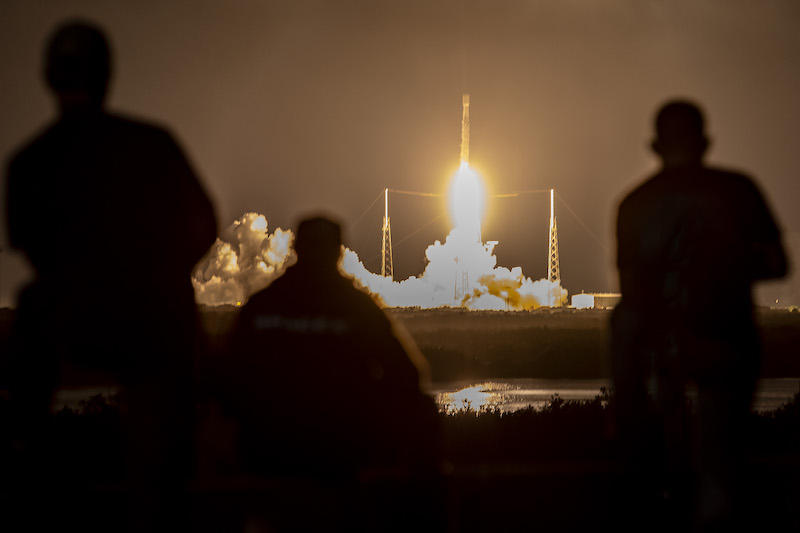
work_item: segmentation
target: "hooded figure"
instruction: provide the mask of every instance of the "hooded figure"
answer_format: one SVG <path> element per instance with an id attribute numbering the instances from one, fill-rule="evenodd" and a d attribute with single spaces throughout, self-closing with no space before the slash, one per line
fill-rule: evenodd
<path id="1" fill-rule="evenodd" d="M 427 379 L 427 363 L 405 331 L 391 321 L 369 295 L 354 286 L 354 281 L 339 272 L 342 244 L 340 226 L 326 217 L 313 217 L 300 222 L 295 243 L 297 263 L 247 302 L 242 310 L 234 333 L 231 353 L 219 372 L 224 376 L 224 406 L 240 426 L 238 451 L 245 470 L 250 474 L 333 481 L 351 488 L 361 483 L 396 482 L 407 489 L 393 492 L 383 500 L 381 491 L 372 492 L 363 505 L 345 500 L 339 519 L 352 526 L 367 516 L 401 530 L 423 520 L 436 521 L 437 499 L 434 495 L 439 467 L 439 429 L 435 402 L 420 389 Z M 312 528 L 323 525 L 312 521 L 308 526 Z M 358 507 L 360 515 L 347 514 Z"/>

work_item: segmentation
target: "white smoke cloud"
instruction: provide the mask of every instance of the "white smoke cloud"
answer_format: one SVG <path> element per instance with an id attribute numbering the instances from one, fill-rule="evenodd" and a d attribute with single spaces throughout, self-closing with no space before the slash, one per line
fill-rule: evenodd
<path id="1" fill-rule="evenodd" d="M 198 264 L 192 278 L 197 303 L 208 305 L 235 305 L 243 303 L 253 294 L 265 287 L 285 270 L 286 266 L 295 260 L 292 245 L 294 236 L 290 230 L 277 229 L 270 235 L 266 218 L 262 215 L 250 212 L 245 214 L 228 227 L 216 241 L 204 258 Z"/>
<path id="2" fill-rule="evenodd" d="M 395 281 L 370 272 L 363 265 L 355 252 L 345 248 L 340 270 L 352 277 L 370 292 L 380 297 L 384 304 L 390 307 L 463 307 L 475 310 L 518 310 L 533 309 L 543 306 L 565 305 L 568 294 L 558 283 L 542 279 L 535 281 L 524 276 L 520 267 L 515 267 L 510 270 L 504 267 L 496 267 L 496 258 L 493 254 L 494 242 L 486 244 L 470 239 L 466 244 L 459 233 L 459 228 L 454 228 L 443 243 L 437 241 L 426 249 L 427 266 L 421 276 Z"/>
<path id="3" fill-rule="evenodd" d="M 479 174 L 469 166 L 469 95 L 463 95 L 461 162 L 451 181 L 449 195 L 454 226 L 443 244 L 438 240 L 425 251 L 427 262 L 424 273 L 398 282 L 367 271 L 355 252 L 344 247 L 339 269 L 389 307 L 462 307 L 479 310 L 519 310 L 564 305 L 568 296 L 559 281 L 533 280 L 524 276 L 520 267 L 509 269 L 497 266 L 493 250 L 496 242 L 482 243 L 481 226 L 485 195 L 485 188 Z M 242 303 L 280 274 L 294 257 L 291 232 L 277 229 L 273 235 L 268 235 L 266 217 L 255 213 L 247 213 L 227 229 L 198 268 L 193 279 L 197 302 L 212 305 Z"/>
<path id="4" fill-rule="evenodd" d="M 568 292 L 557 283 L 542 279 L 535 281 L 524 276 L 520 267 L 508 268 L 497 266 L 493 250 L 496 243 L 482 243 L 456 226 L 442 243 L 437 241 L 426 249 L 427 264 L 423 274 L 400 281 L 394 281 L 367 270 L 355 252 L 344 246 L 340 269 L 389 307 L 461 307 L 477 310 L 525 310 L 547 305 L 565 305 Z M 271 235 L 267 230 L 267 219 L 258 213 L 247 213 L 228 227 L 196 269 L 193 282 L 198 303 L 209 305 L 234 305 L 246 302 L 251 295 L 265 287 L 295 261 L 292 231 L 278 228 Z"/>

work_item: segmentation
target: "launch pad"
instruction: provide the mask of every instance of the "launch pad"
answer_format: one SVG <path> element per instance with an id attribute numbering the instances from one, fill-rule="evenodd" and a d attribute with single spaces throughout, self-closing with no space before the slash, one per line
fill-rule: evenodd
<path id="1" fill-rule="evenodd" d="M 462 101 L 460 164 L 451 181 L 449 193 L 452 229 L 443 245 L 438 241 L 425 252 L 429 263 L 421 278 L 428 274 L 431 261 L 438 257 L 448 262 L 448 266 L 439 268 L 436 281 L 439 285 L 453 287 L 451 301 L 437 300 L 438 305 L 457 307 L 469 307 L 470 301 L 476 294 L 479 298 L 485 293 L 505 301 L 505 309 L 517 309 L 541 306 L 558 307 L 565 303 L 567 295 L 561 285 L 557 229 L 554 207 L 555 189 L 534 190 L 491 196 L 495 198 L 508 198 L 530 193 L 550 192 L 550 214 L 547 269 L 546 276 L 540 280 L 547 285 L 545 292 L 534 297 L 530 290 L 527 304 L 510 293 L 517 291 L 527 282 L 531 286 L 534 282 L 523 276 L 521 268 L 505 269 L 503 279 L 499 283 L 495 274 L 497 268 L 493 250 L 498 241 L 482 242 L 482 219 L 485 203 L 485 188 L 478 173 L 470 167 L 470 99 L 468 94 L 463 94 Z M 382 283 L 364 283 L 370 290 L 384 296 L 387 287 L 394 283 L 394 256 L 389 205 L 389 193 L 429 197 L 439 197 L 443 194 L 399 190 L 386 187 L 383 191 L 384 209 L 381 233 L 381 263 L 380 276 Z M 442 248 L 443 254 L 432 253 L 437 245 Z M 488 308 L 502 308 L 495 300 Z M 359 276 L 358 272 L 350 271 L 358 279 L 363 281 L 364 276 Z M 428 302 L 422 302 L 416 305 L 429 308 Z"/>

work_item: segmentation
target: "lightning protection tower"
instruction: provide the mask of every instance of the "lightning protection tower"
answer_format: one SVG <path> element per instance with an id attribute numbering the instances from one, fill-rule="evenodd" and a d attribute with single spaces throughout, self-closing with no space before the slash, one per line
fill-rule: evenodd
<path id="1" fill-rule="evenodd" d="M 560 282 L 560 271 L 558 245 L 557 228 L 556 219 L 554 213 L 554 190 L 550 189 L 550 215 L 549 238 L 548 267 L 547 279 L 551 282 Z M 558 306 L 561 302 L 553 302 L 552 295 L 550 295 L 551 305 Z"/>
<path id="2" fill-rule="evenodd" d="M 393 270 L 392 247 L 390 223 L 390 219 L 388 213 L 388 187 L 385 190 L 385 212 L 383 220 L 382 237 L 382 259 L 381 276 L 393 279 Z"/>

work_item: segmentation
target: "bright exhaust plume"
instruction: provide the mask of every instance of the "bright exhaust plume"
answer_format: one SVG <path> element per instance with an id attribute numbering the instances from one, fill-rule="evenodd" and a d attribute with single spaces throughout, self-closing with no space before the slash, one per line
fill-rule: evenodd
<path id="1" fill-rule="evenodd" d="M 437 240 L 427 248 L 425 254 L 427 262 L 424 272 L 399 282 L 368 271 L 355 252 L 344 247 L 339 269 L 388 307 L 459 307 L 476 310 L 525 310 L 566 304 L 567 292 L 559 283 L 541 279 L 534 281 L 523 274 L 521 267 L 508 268 L 499 266 L 493 252 L 496 242 L 483 243 L 480 238 L 481 195 L 468 197 L 478 191 L 482 195 L 482 186 L 476 173 L 467 167 L 467 178 L 462 165 L 451 184 L 451 196 L 467 195 L 466 205 L 458 204 L 459 210 L 453 209 L 454 226 L 443 243 Z M 256 292 L 265 287 L 295 261 L 292 231 L 278 228 L 270 235 L 266 218 L 258 213 L 247 213 L 228 227 L 197 266 L 192 280 L 198 303 L 206 305 L 240 305 Z M 463 185 L 465 190 L 456 193 Z"/>
<path id="2" fill-rule="evenodd" d="M 465 93 L 462 97 L 462 113 L 460 166 L 451 180 L 448 197 L 453 227 L 443 243 L 437 240 L 426 249 L 426 267 L 422 274 L 400 281 L 368 271 L 355 252 L 344 247 L 339 269 L 388 307 L 461 307 L 478 310 L 523 310 L 546 306 L 561 306 L 567 301 L 567 291 L 562 288 L 559 280 L 540 279 L 536 281 L 524 276 L 520 267 L 508 268 L 497 266 L 493 251 L 497 241 L 482 242 L 481 227 L 486 195 L 482 179 L 469 165 L 470 104 L 469 95 Z M 209 305 L 240 304 L 283 272 L 295 257 L 292 249 L 293 233 L 279 228 L 269 235 L 266 217 L 255 213 L 248 213 L 228 227 L 198 266 L 192 279 L 198 303 Z"/>

